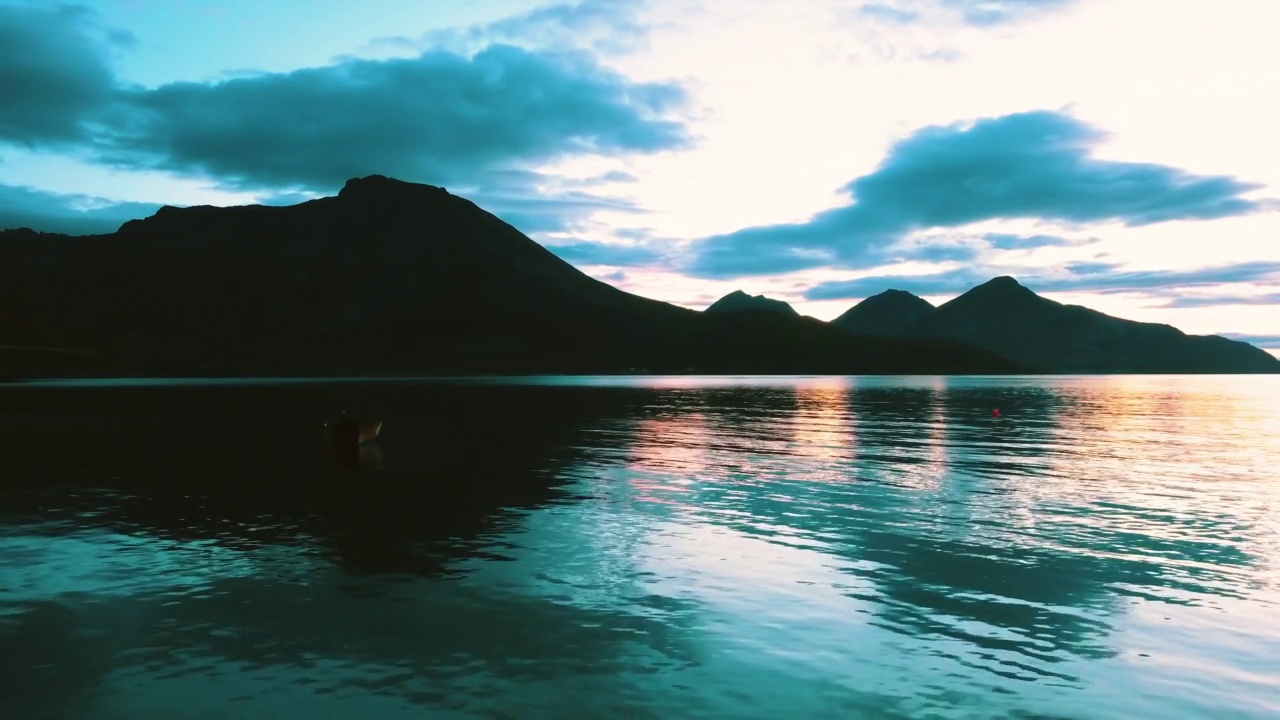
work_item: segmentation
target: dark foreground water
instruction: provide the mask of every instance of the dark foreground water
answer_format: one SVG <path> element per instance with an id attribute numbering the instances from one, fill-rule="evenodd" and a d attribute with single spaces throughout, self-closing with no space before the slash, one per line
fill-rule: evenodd
<path id="1" fill-rule="evenodd" d="M 1280 378 L 1088 378 L 551 379 L 514 385 L 395 382 L 122 387 L 0 387 L 0 716 L 4 718 L 183 719 L 320 718 L 1275 718 L 1280 707 Z M 321 439 L 320 423 L 340 408 L 384 418 L 384 436 L 359 459 L 339 463 Z"/>

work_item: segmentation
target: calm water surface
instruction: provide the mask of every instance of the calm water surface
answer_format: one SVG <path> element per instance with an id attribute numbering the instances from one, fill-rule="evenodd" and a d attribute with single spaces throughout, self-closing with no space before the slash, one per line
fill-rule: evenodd
<path id="1" fill-rule="evenodd" d="M 1274 377 L 1092 377 L 1084 378 L 579 378 L 453 383 L 424 381 L 0 386 L 0 716 L 7 718 L 592 718 L 1275 718 L 1280 714 L 1280 381 Z M 384 436 L 355 463 L 338 463 L 319 433 L 326 416 L 341 408 L 384 418 Z"/>

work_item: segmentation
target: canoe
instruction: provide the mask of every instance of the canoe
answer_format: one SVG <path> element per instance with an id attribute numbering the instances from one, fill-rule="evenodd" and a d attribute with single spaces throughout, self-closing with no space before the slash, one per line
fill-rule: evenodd
<path id="1" fill-rule="evenodd" d="M 345 414 L 325 424 L 334 440 L 353 441 L 359 443 L 370 442 L 379 436 L 382 426 L 382 420 L 359 420 Z"/>
<path id="2" fill-rule="evenodd" d="M 382 420 L 372 420 L 370 421 L 362 421 L 357 423 L 357 438 L 358 442 L 363 443 L 371 441 L 375 439 L 379 436 L 382 425 Z"/>

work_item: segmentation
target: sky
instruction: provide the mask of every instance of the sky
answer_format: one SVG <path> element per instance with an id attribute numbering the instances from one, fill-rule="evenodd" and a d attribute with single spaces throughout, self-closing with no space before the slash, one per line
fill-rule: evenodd
<path id="1" fill-rule="evenodd" d="M 534 0 L 308 0 L 307 4 L 252 0 L 0 0 L 0 226 L 82 234 L 108 232 L 163 205 L 290 204 L 337 192 L 348 178 L 379 174 L 445 187 L 503 218 L 588 274 L 635 293 L 699 309 L 735 288 L 788 301 L 805 314 L 830 320 L 866 296 L 895 287 L 940 303 L 996 275 L 1012 275 L 1041 295 L 1123 317 L 1249 340 L 1280 355 L 1280 60 L 1280 2 L 1265 0 L 588 0 L 559 3 Z"/>

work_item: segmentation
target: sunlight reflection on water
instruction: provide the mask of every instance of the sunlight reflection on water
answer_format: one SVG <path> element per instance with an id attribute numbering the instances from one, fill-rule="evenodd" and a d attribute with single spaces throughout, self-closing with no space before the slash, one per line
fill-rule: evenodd
<path id="1" fill-rule="evenodd" d="M 402 381 L 326 386 L 218 388 L 168 404 L 169 387 L 107 388 L 90 400 L 53 387 L 0 391 L 5 450 L 21 447 L 0 490 L 0 691 L 23 718 L 318 717 L 644 717 L 963 717 L 986 718 L 1273 717 L 1280 713 L 1280 488 L 1280 383 L 1269 377 L 860 378 L 561 378 L 467 385 Z M 175 412 L 209 419 L 257 408 L 279 427 L 304 423 L 351 396 L 384 412 L 385 471 L 337 473 L 301 432 L 261 446 L 235 430 L 195 433 Z M 126 400 L 138 427 L 92 430 Z"/>

